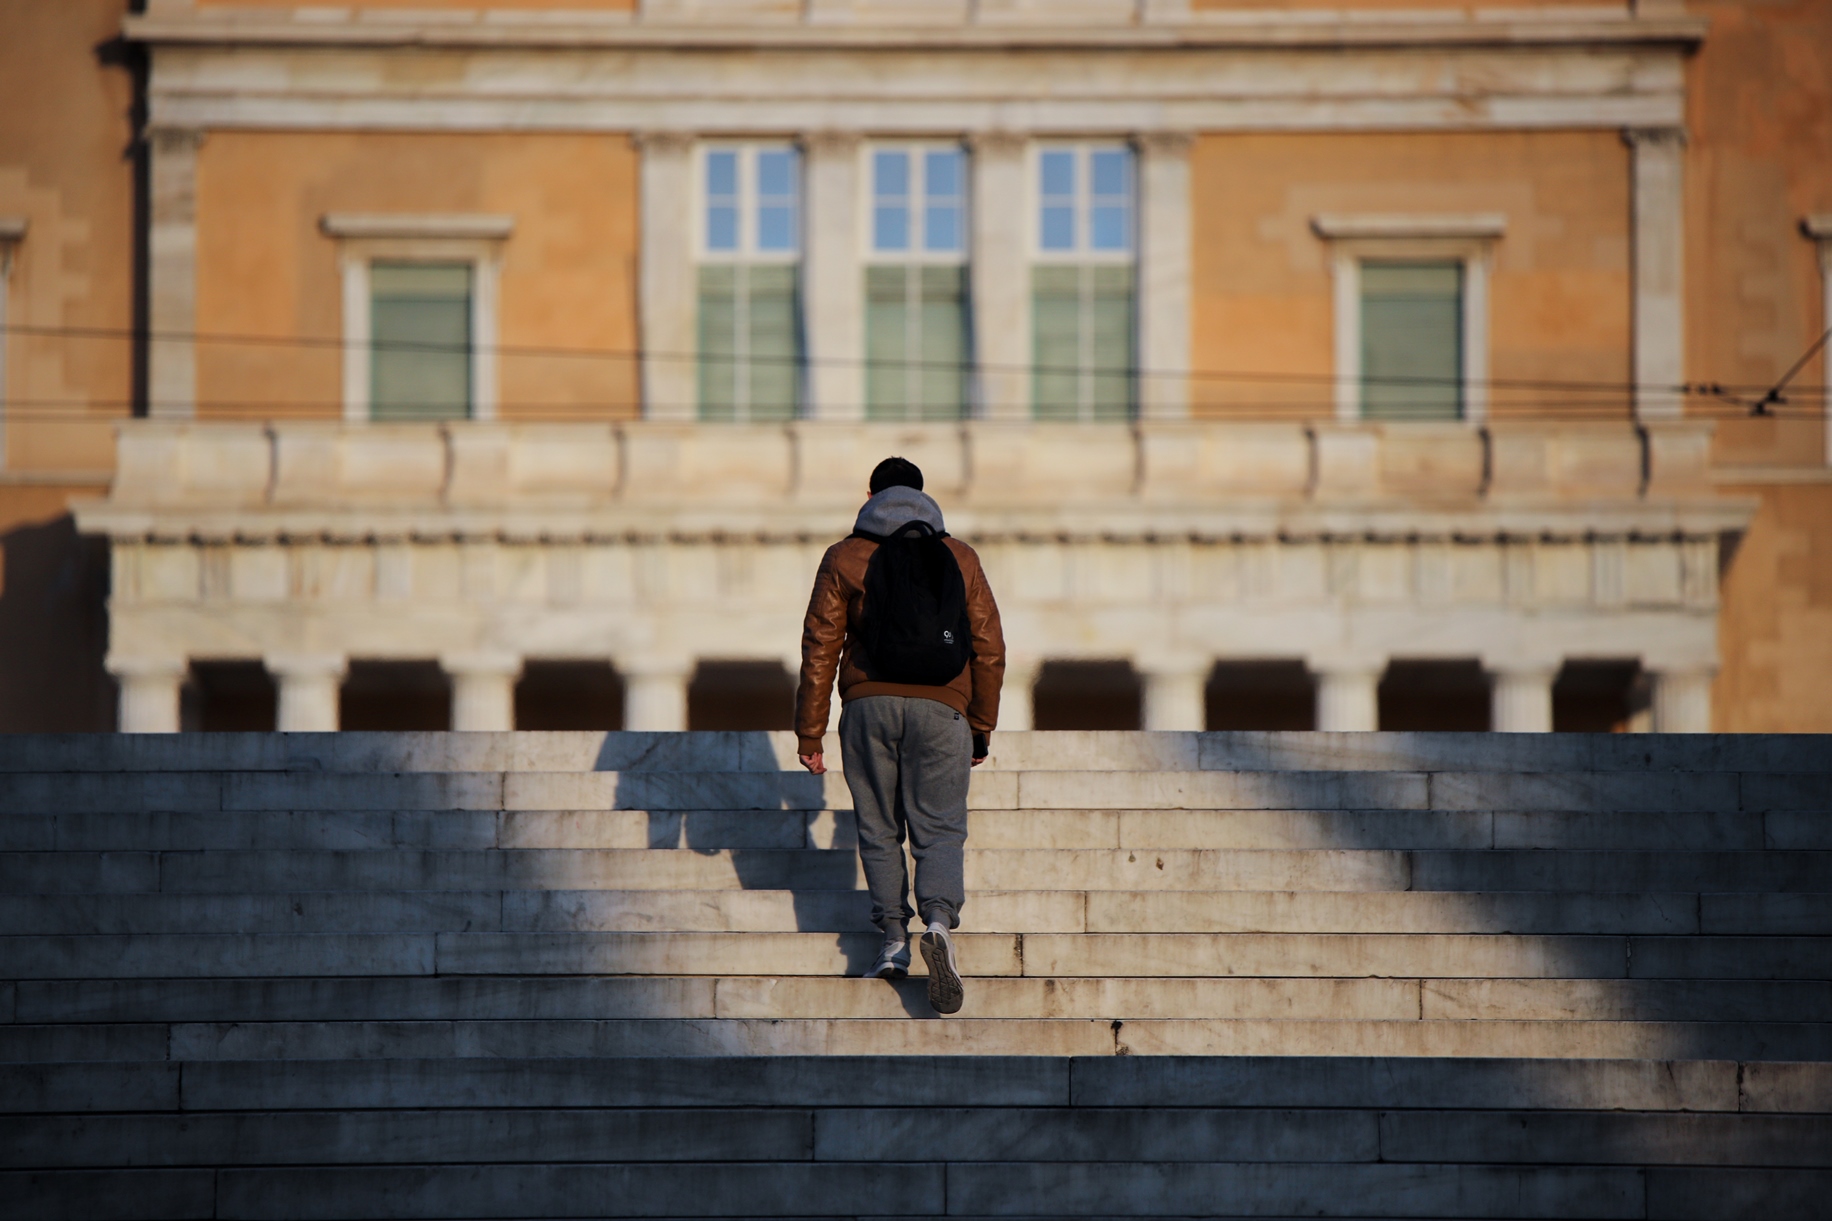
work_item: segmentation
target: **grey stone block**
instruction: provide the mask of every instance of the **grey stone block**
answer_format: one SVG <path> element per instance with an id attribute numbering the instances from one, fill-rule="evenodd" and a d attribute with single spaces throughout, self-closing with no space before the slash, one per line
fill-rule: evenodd
<path id="1" fill-rule="evenodd" d="M 1828 810 L 1775 810 L 1761 815 L 1765 833 L 1765 847 L 1784 850 L 1832 850 L 1832 802 L 1832 797 L 1827 800 Z M 1832 787 L 1832 778 L 1828 778 L 1828 785 Z"/>
<path id="2" fill-rule="evenodd" d="M 1753 1165 L 1811 1167 L 1832 1167 L 1832 1116 L 1785 1116 L 1737 1114 L 1419 1111 L 1398 1110 L 1381 1112 L 1379 1142 L 1382 1158 L 1398 1162 L 1660 1165 Z"/>
<path id="3" fill-rule="evenodd" d="M 290 772 L 282 773 L 228 773 L 222 778 L 222 810 L 296 810 L 331 809 L 347 811 L 440 810 L 497 810 L 503 808 L 503 777 L 495 773 L 385 773 L 367 774 Z"/>
<path id="4" fill-rule="evenodd" d="M 176 1063 L 0 1064 L 0 1114 L 36 1114 L 52 1112 L 174 1111 L 179 1103 L 180 1069 Z"/>
<path id="5" fill-rule="evenodd" d="M 1762 821 L 1758 816 L 1732 811 L 1638 813 L 1632 812 L 1495 812 L 1493 847 L 1507 849 L 1618 849 L 1719 851 L 1760 849 L 1765 847 Z"/>
<path id="6" fill-rule="evenodd" d="M 281 1221 L 316 1219 L 581 1217 L 597 1215 L 771 1217 L 806 1215 L 812 1207 L 823 1215 L 850 1216 L 878 1211 L 893 1198 L 900 1207 L 938 1216 L 944 1209 L 943 1168 L 935 1165 L 818 1163 L 676 1164 L 272 1169 L 225 1170 L 218 1175 L 220 1216 Z"/>
<path id="7" fill-rule="evenodd" d="M 28 982 L 19 985 L 19 1016 L 24 1021 L 205 1021 L 260 1022 L 282 1016 L 298 1021 L 588 1018 L 714 1016 L 713 978 L 422 977 L 179 980 L 165 979 Z"/>
<path id="8" fill-rule="evenodd" d="M 1213 1210 L 1218 1202 L 1235 1215 L 1301 1215 L 1343 1217 L 1470 1218 L 1537 1217 L 1638 1218 L 1644 1215 L 1640 1171 L 1625 1169 L 1313 1164 L 1298 1166 L 1216 1163 L 1049 1164 L 1027 1163 L 968 1163 L 948 1166 L 947 1188 L 949 1213 L 980 1213 L 993 1215 L 1198 1214 Z"/>
<path id="9" fill-rule="evenodd" d="M 220 774 L 207 772 L 173 772 L 99 773 L 67 772 L 63 773 L 14 773 L 0 787 L 0 815 L 22 813 L 185 811 L 210 811 L 222 809 L 224 782 Z"/>
<path id="10" fill-rule="evenodd" d="M 1832 1114 L 1832 1063 L 1814 1062 L 1810 1063 L 1752 1063 L 1744 1066 L 1741 1084 L 1742 1109 L 1751 1112 L 1782 1112 Z"/>
<path id="11" fill-rule="evenodd" d="M 0 938 L 0 972 L 15 979 L 97 979 L 143 977 L 390 975 L 433 974 L 435 944 L 432 934 L 221 934 L 149 934 L 129 936 L 53 936 Z"/>
<path id="12" fill-rule="evenodd" d="M 1064 771 L 1018 773 L 1017 808 L 1057 809 L 1104 808 L 1173 809 L 1429 809 L 1426 776 L 1409 773 L 1287 772 L 1128 772 Z"/>
<path id="13" fill-rule="evenodd" d="M 395 847 L 393 816 L 386 812 L 323 811 L 68 813 L 57 816 L 57 847 L 66 850 L 97 851 L 132 849 L 189 851 L 225 849 L 373 849 Z"/>
<path id="14" fill-rule="evenodd" d="M 1799 981 L 1596 979 L 1527 980 L 1523 979 L 1448 979 L 1422 981 L 1422 1018 L 1475 1021 L 1496 1020 L 1722 1022 L 1821 1022 L 1832 1010 L 1832 983 Z"/>
<path id="15" fill-rule="evenodd" d="M 1832 811 L 1832 768 L 1809 774 L 1782 774 L 1753 772 L 1741 774 L 1741 808 L 1750 811 Z"/>
<path id="16" fill-rule="evenodd" d="M 1825 935 L 1832 927 L 1832 893 L 1822 892 L 1767 894 L 1704 894 L 1699 896 L 1701 932 L 1709 934 L 1786 935 Z"/>
<path id="17" fill-rule="evenodd" d="M 340 1165 L 491 1162 L 518 1163 L 596 1162 L 612 1154 L 629 1162 L 809 1160 L 813 1147 L 813 1113 L 807 1110 L 691 1110 L 482 1110 L 188 1114 L 182 1117 L 138 1115 L 52 1116 L 0 1119 L 0 1166 L 56 1168 L 129 1166 Z"/>
<path id="18" fill-rule="evenodd" d="M 1832 980 L 1832 937 L 1763 937 L 1632 938 L 1630 944 L 1630 976 L 1637 978 L 1662 979 L 1694 978 L 1792 980 Z"/>
<path id="19" fill-rule="evenodd" d="M 1118 812 L 1118 847 L 1132 849 L 1342 849 L 1481 849 L 1493 846 L 1492 814 L 1485 812 L 1326 810 L 1127 810 Z M 980 814 L 970 829 L 980 847 L 1057 845 L 987 844 L 981 829 L 993 812 Z"/>
<path id="20" fill-rule="evenodd" d="M 0 852 L 0 894 L 19 895 L 27 894 L 112 893 L 158 890 L 160 882 L 160 861 L 156 854 L 144 852 L 79 853 L 73 852 Z"/>
<path id="21" fill-rule="evenodd" d="M 1092 891 L 1086 895 L 1088 932 L 1336 932 L 1561 934 L 1690 933 L 1697 932 L 1697 895 L 1545 892 L 1156 892 Z"/>
<path id="22" fill-rule="evenodd" d="M 185 1066 L 183 1106 L 187 1110 L 241 1110 L 466 1107 L 799 1107 L 856 1104 L 862 1082 L 885 1067 L 879 1057 L 776 1056 L 772 1057 L 654 1057 L 619 1059 L 356 1061 L 298 1062 L 203 1062 Z M 1071 1062 L 1053 1057 L 918 1057 L 896 1064 L 898 1102 L 905 1106 L 1067 1106 Z"/>
<path id="23" fill-rule="evenodd" d="M 1661 1221 L 1714 1221 L 1727 1217 L 1811 1219 L 1832 1217 L 1832 1170 L 1658 1167 L 1647 1170 L 1647 1217 Z"/>
<path id="24" fill-rule="evenodd" d="M 1046 889 L 1050 890 L 1277 891 L 1378 891 L 1406 889 L 1410 864 L 1404 853 L 1343 850 L 1252 851 L 1163 849 L 982 851 L 969 847 L 965 854 L 965 878 L 969 894 L 978 890 Z"/>
<path id="25" fill-rule="evenodd" d="M 437 971 L 441 974 L 568 974 L 724 975 L 745 974 L 794 975 L 857 975 L 870 965 L 882 939 L 875 933 L 517 933 L 439 934 Z M 954 937 L 963 975 L 1021 975 L 1023 966 L 1015 935 L 961 933 Z M 919 955 L 911 970 L 920 974 L 924 969 Z"/>
<path id="26" fill-rule="evenodd" d="M 817 1160 L 991 1162 L 1372 1162 L 1381 1159 L 1376 1112 L 1331 1110 L 1167 1109 L 1097 1109 L 899 1108 L 823 1109 L 813 1113 L 814 1155 Z"/>
<path id="27" fill-rule="evenodd" d="M 1575 851 L 1497 850 L 1486 852 L 1418 852 L 1411 854 L 1412 885 L 1415 890 L 1498 891 L 1550 890 L 1603 892 L 1744 891 L 1821 890 L 1832 873 L 1832 853 L 1798 852 Z"/>
<path id="28" fill-rule="evenodd" d="M 159 1024 L 41 1025 L 14 1023 L 0 1026 L 0 1063 L 146 1062 L 167 1059 L 168 1028 Z"/>
<path id="29" fill-rule="evenodd" d="M 1024 973 L 1041 976 L 1141 976 L 1510 977 L 1623 976 L 1628 968 L 1622 937 L 1524 937 L 1469 935 L 1237 934 L 1091 934 L 1026 936 L 1023 949 Z"/>
<path id="30" fill-rule="evenodd" d="M 578 848 L 690 848 L 694 849 L 759 848 L 799 849 L 807 846 L 807 813 L 797 810 L 564 810 L 556 811 L 510 811 L 501 816 L 500 847 L 565 849 Z"/>
<path id="31" fill-rule="evenodd" d="M 702 771 L 684 772 L 527 772 L 506 774 L 501 792 L 504 810 L 812 810 L 850 807 L 850 799 L 842 779 L 834 773 L 824 777 L 795 772 Z"/>
<path id="32" fill-rule="evenodd" d="M 560 932 L 567 931 L 857 931 L 869 928 L 870 898 L 862 891 L 721 890 L 680 891 L 568 890 L 524 890 L 507 892 L 501 897 L 504 931 Z M 977 913 L 986 896 L 975 894 L 968 900 Z"/>
<path id="33" fill-rule="evenodd" d="M 0 895 L 0 928 L 14 934 L 133 935 L 172 933 L 351 933 L 385 929 L 391 932 L 484 931 L 497 928 L 503 900 L 499 892 L 420 892 L 366 893 L 311 892 L 268 894 L 136 894 Z"/>
<path id="34" fill-rule="evenodd" d="M 0 1207 L 7 1218 L 23 1221 L 163 1221 L 217 1217 L 215 1173 L 207 1170 L 86 1170 L 78 1172 L 45 1171 L 0 1173 Z"/>
<path id="35" fill-rule="evenodd" d="M 51 851 L 57 847 L 56 816 L 50 813 L 13 813 L 0 815 L 0 852 Z"/>
<path id="36" fill-rule="evenodd" d="M 1445 810 L 1487 810 L 1592 812 L 1692 812 L 1733 811 L 1740 809 L 1737 775 L 1705 772 L 1653 772 L 1499 773 L 1458 771 L 1433 773 L 1430 778 L 1430 808 Z"/>
<path id="37" fill-rule="evenodd" d="M 1737 1063 L 1726 1061 L 1591 1060 L 1341 1057 L 1186 1058 L 1132 1056 L 1075 1060 L 1072 1069 L 1072 1096 L 1076 1106 L 1209 1106 L 1595 1109 L 1737 1111 Z"/>

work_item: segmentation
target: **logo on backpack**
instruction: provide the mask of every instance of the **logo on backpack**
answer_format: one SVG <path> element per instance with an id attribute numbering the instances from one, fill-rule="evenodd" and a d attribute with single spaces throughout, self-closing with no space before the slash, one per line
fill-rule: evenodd
<path id="1" fill-rule="evenodd" d="M 855 533 L 879 544 L 867 566 L 859 632 L 863 667 L 874 680 L 929 686 L 944 686 L 959 675 L 973 657 L 963 575 L 944 534 L 919 521 L 913 521 L 882 537 L 861 531 Z"/>

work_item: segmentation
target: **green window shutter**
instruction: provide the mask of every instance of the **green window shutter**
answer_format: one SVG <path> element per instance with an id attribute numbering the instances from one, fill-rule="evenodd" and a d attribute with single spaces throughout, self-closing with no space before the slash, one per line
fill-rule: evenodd
<path id="1" fill-rule="evenodd" d="M 1456 419 L 1462 416 L 1462 265 L 1456 261 L 1404 263 L 1367 263 L 1361 267 L 1361 352 L 1363 416 L 1372 419 Z"/>
<path id="2" fill-rule="evenodd" d="M 1046 266 L 1033 268 L 1032 319 L 1033 341 L 1033 413 L 1037 419 L 1070 420 L 1080 417 L 1081 319 L 1080 269 L 1076 267 Z"/>
<path id="3" fill-rule="evenodd" d="M 924 266 L 919 272 L 920 386 L 920 418 L 927 420 L 955 420 L 965 415 L 968 342 L 966 331 L 966 268 L 961 266 Z"/>
<path id="4" fill-rule="evenodd" d="M 467 264 L 377 263 L 371 265 L 371 414 L 377 420 L 461 419 L 470 416 L 472 397 L 472 268 Z"/>
<path id="5" fill-rule="evenodd" d="M 1127 420 L 1132 415 L 1135 359 L 1134 277 L 1131 265 L 1091 267 L 1089 277 L 1090 343 L 1088 357 L 1090 377 L 1090 415 L 1097 420 Z"/>
<path id="6" fill-rule="evenodd" d="M 800 398 L 801 352 L 797 269 L 792 266 L 770 265 L 745 267 L 748 292 L 747 302 L 749 383 L 748 418 L 754 420 L 785 420 L 795 418 Z"/>
<path id="7" fill-rule="evenodd" d="M 738 341 L 738 269 L 731 266 L 707 266 L 699 268 L 697 346 L 699 417 L 711 421 L 730 421 L 736 419 L 739 405 L 738 388 L 740 349 Z"/>
<path id="8" fill-rule="evenodd" d="M 899 266 L 874 266 L 866 269 L 866 416 L 875 420 L 904 420 L 911 417 L 908 383 L 911 277 L 915 269 Z"/>

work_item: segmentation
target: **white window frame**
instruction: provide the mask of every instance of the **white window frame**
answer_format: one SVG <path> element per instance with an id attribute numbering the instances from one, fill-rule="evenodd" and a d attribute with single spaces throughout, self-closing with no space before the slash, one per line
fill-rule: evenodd
<path id="1" fill-rule="evenodd" d="M 693 159 L 693 240 L 696 261 L 701 264 L 759 264 L 790 265 L 802 263 L 807 245 L 806 223 L 807 207 L 807 154 L 791 140 L 705 140 L 697 146 Z M 788 251 L 767 251 L 756 248 L 757 187 L 756 159 L 760 152 L 792 151 L 797 154 L 794 248 Z M 713 250 L 707 245 L 708 193 L 707 163 L 711 154 L 719 152 L 738 153 L 738 244 L 736 250 Z"/>
<path id="2" fill-rule="evenodd" d="M 859 231 L 862 263 L 883 266 L 927 265 L 964 266 L 971 262 L 973 227 L 972 157 L 968 149 L 958 141 L 915 141 L 889 140 L 866 143 L 862 148 L 859 175 L 861 185 Z M 931 251 L 921 247 L 922 209 L 926 196 L 925 154 L 951 151 L 961 156 L 963 169 L 960 199 L 961 218 L 960 247 L 955 251 Z M 876 249 L 874 228 L 876 196 L 874 170 L 876 153 L 903 152 L 911 157 L 911 247 L 903 251 L 885 251 Z"/>
<path id="3" fill-rule="evenodd" d="M 514 217 L 488 214 L 389 215 L 327 214 L 321 221 L 321 231 L 339 242 L 338 256 L 342 281 L 344 422 L 369 423 L 372 417 L 372 302 L 370 268 L 377 262 L 465 264 L 471 268 L 471 328 L 472 340 L 470 420 L 489 421 L 497 418 L 499 398 L 497 348 L 498 344 L 500 275 L 504 244 L 513 232 Z"/>
<path id="4" fill-rule="evenodd" d="M 1447 216 L 1341 215 L 1314 216 L 1312 230 L 1329 244 L 1333 286 L 1335 397 L 1337 421 L 1354 424 L 1363 421 L 1361 298 L 1361 267 L 1366 262 L 1458 262 L 1462 267 L 1461 371 L 1462 423 L 1476 427 L 1487 420 L 1489 401 L 1489 285 L 1495 245 L 1506 231 L 1506 217 L 1496 214 Z"/>
<path id="5" fill-rule="evenodd" d="M 1139 257 L 1141 225 L 1140 153 L 1131 142 L 1121 139 L 1070 141 L 1037 141 L 1027 149 L 1027 228 L 1031 258 L 1034 263 L 1065 264 L 1137 264 Z M 1092 212 L 1088 163 L 1092 152 L 1125 151 L 1130 159 L 1127 245 L 1124 250 L 1095 250 L 1088 243 Z M 1045 250 L 1042 243 L 1042 160 L 1045 153 L 1065 151 L 1076 153 L 1076 247 L 1070 250 Z"/>
<path id="6" fill-rule="evenodd" d="M 9 368 L 8 353 L 10 340 L 9 323 L 9 301 L 11 289 L 11 275 L 17 246 L 22 242 L 28 227 L 28 221 L 22 217 L 0 216 L 0 470 L 7 466 L 7 436 L 11 421 L 7 420 Z"/>
<path id="7" fill-rule="evenodd" d="M 1832 327 L 1832 212 L 1804 217 L 1801 223 L 1803 233 L 1817 242 L 1818 259 L 1822 280 L 1822 313 L 1819 334 Z M 1824 459 L 1827 466 L 1832 466 L 1832 342 L 1821 351 L 1823 393 L 1824 441 Z"/>

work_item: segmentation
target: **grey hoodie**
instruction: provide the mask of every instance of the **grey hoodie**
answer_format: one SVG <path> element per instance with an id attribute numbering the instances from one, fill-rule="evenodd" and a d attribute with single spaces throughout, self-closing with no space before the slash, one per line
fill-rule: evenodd
<path id="1" fill-rule="evenodd" d="M 879 536 L 887 536 L 913 521 L 921 521 L 939 533 L 945 530 L 942 512 L 934 500 L 923 492 L 909 487 L 893 486 L 871 496 L 861 509 L 855 523 L 855 530 Z"/>

